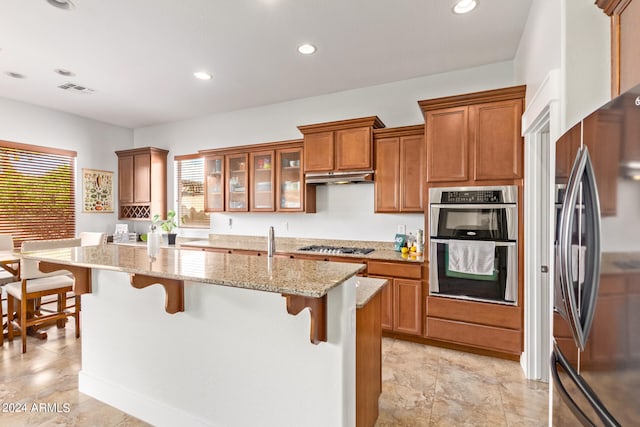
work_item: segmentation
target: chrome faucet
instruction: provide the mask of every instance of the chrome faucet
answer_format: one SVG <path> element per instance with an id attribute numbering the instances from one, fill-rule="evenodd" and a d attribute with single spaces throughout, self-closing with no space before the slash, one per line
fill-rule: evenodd
<path id="1" fill-rule="evenodd" d="M 269 227 L 268 236 L 268 257 L 273 257 L 273 255 L 275 251 L 275 246 L 274 227 L 272 226 Z"/>

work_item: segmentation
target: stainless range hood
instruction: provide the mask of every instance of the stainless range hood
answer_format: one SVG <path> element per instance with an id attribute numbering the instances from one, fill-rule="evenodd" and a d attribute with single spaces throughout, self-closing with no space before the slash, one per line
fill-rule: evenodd
<path id="1" fill-rule="evenodd" d="M 373 170 L 366 170 L 364 171 L 334 172 L 310 173 L 305 174 L 305 180 L 307 184 L 341 184 L 365 182 L 373 182 Z"/>

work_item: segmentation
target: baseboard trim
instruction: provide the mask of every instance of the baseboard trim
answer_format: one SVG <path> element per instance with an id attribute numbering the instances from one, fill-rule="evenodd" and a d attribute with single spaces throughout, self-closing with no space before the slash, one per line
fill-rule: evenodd
<path id="1" fill-rule="evenodd" d="M 166 426 L 170 427 L 178 425 L 216 427 L 216 425 L 207 422 L 191 414 L 150 398 L 139 393 L 120 386 L 102 378 L 97 377 L 84 371 L 80 371 L 78 383 L 79 391 L 144 421 L 158 427 Z"/>

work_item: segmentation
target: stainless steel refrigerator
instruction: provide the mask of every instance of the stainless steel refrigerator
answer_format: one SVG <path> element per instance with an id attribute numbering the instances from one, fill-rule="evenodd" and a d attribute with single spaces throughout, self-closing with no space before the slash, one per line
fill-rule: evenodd
<path id="1" fill-rule="evenodd" d="M 552 397 L 552 421 L 554 426 L 575 425 L 631 426 L 640 425 L 640 84 L 595 111 L 563 135 L 556 143 L 556 218 L 553 344 L 551 359 Z"/>

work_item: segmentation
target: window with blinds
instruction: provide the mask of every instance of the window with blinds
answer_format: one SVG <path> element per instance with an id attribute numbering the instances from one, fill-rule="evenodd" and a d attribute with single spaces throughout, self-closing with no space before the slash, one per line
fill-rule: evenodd
<path id="1" fill-rule="evenodd" d="M 180 227 L 203 228 L 209 228 L 210 225 L 209 214 L 205 212 L 204 205 L 204 163 L 203 159 L 197 155 L 175 156 L 176 183 L 177 203 L 177 215 Z"/>
<path id="2" fill-rule="evenodd" d="M 31 240 L 66 238 L 75 237 L 75 168 L 76 152 L 4 141 L 0 141 L 0 233 L 13 235 L 15 247 L 20 247 L 22 241 Z"/>

